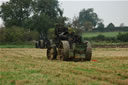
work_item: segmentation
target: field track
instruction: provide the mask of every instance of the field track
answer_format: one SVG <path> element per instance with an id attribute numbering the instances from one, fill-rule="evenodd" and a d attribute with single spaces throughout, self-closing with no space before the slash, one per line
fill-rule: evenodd
<path id="1" fill-rule="evenodd" d="M 128 85 L 128 48 L 94 48 L 93 50 L 93 54 L 92 61 L 90 62 L 75 62 L 71 61 L 69 62 L 56 60 L 52 61 L 47 59 L 46 56 L 46 51 L 45 49 L 25 48 L 0 48 L 0 85 L 48 85 Z"/>

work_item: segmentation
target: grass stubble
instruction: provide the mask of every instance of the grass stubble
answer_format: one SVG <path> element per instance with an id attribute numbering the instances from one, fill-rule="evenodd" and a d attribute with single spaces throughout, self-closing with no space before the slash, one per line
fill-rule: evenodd
<path id="1" fill-rule="evenodd" d="M 0 85 L 128 85 L 128 48 L 97 48 L 93 49 L 93 55 L 92 60 L 96 60 L 95 61 L 87 62 L 71 62 L 55 60 L 51 61 L 46 58 L 46 51 L 45 49 L 27 48 L 0 48 Z"/>

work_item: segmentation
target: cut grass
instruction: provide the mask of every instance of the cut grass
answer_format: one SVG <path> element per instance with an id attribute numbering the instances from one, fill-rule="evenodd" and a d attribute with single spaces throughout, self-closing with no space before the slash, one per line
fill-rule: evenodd
<path id="1" fill-rule="evenodd" d="M 7 44 L 9 45 L 0 45 L 0 48 L 35 48 L 35 46 L 33 45 L 11 45 Z"/>
<path id="2" fill-rule="evenodd" d="M 128 64 L 128 48 L 97 48 L 93 49 L 93 55 L 92 60 L 96 60 L 97 61 L 85 62 L 76 62 L 68 61 L 70 62 L 55 60 L 54 61 L 46 59 L 46 51 L 45 49 L 41 49 L 31 48 L 32 49 L 26 48 L 1 48 L 0 51 L 0 85 L 48 85 L 127 85 L 128 83 L 128 68 L 127 70 Z"/>

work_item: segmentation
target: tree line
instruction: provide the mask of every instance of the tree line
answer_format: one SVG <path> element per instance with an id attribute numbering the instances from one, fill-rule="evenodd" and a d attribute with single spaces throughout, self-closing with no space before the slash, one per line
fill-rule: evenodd
<path id="1" fill-rule="evenodd" d="M 75 17 L 74 18 L 72 23 L 73 27 L 79 30 L 81 30 L 85 32 L 91 31 L 94 32 L 103 32 L 118 31 L 128 31 L 128 26 L 124 26 L 124 25 L 122 22 L 121 25 L 118 27 L 116 27 L 113 23 L 109 23 L 105 28 L 105 26 L 103 22 L 103 20 L 98 17 L 97 13 L 95 13 L 93 8 L 88 8 L 90 9 L 82 9 L 79 14 L 79 16 Z"/>
<path id="2" fill-rule="evenodd" d="M 98 23 L 98 26 L 94 29 L 91 31 L 96 32 L 109 32 L 118 31 L 119 32 L 124 31 L 128 31 L 128 26 L 121 26 L 121 25 L 117 27 L 112 23 L 110 23 L 105 27 L 103 23 Z"/>
<path id="3" fill-rule="evenodd" d="M 78 33 L 88 31 L 100 31 L 102 32 L 107 31 L 111 31 L 115 30 L 116 27 L 111 22 L 107 27 L 107 28 L 104 27 L 103 20 L 98 17 L 97 13 L 95 13 L 93 8 L 83 9 L 79 12 L 79 16 L 75 16 L 71 22 L 68 21 L 69 20 L 68 18 L 63 16 L 63 11 L 60 7 L 59 1 L 57 0 L 11 0 L 7 2 L 2 4 L 0 7 L 0 17 L 3 19 L 5 27 L 8 30 L 5 31 L 1 30 L 0 32 L 0 36 L 4 36 L 5 35 L 1 35 L 4 34 L 3 32 L 7 33 L 5 32 L 8 31 L 7 35 L 6 36 L 7 37 L 8 34 L 9 37 L 9 32 L 13 34 L 12 31 L 15 31 L 14 35 L 15 34 L 17 33 L 19 29 L 21 30 L 22 32 L 23 30 L 25 31 L 21 33 L 25 33 L 26 30 L 29 34 L 29 32 L 34 32 L 32 31 L 38 32 L 38 35 L 35 33 L 38 38 L 39 36 L 39 34 L 43 33 L 44 36 L 48 36 L 48 34 L 52 33 L 53 33 L 51 28 L 55 28 L 56 23 L 61 23 L 65 24 L 65 26 L 71 25 Z M 66 20 L 68 23 L 65 23 Z M 24 28 L 22 29 L 20 29 L 20 28 Z M 126 30 L 128 29 L 126 28 L 125 28 Z M 15 27 L 16 29 L 13 28 Z M 122 28 L 117 28 L 120 29 Z M 11 40 L 14 41 L 16 40 Z M 26 40 L 28 40 L 27 38 Z M 49 32 L 50 30 L 50 33 Z"/>

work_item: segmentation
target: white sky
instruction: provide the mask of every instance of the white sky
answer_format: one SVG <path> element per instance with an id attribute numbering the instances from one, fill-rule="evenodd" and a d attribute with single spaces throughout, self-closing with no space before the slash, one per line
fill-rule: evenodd
<path id="1" fill-rule="evenodd" d="M 103 19 L 104 20 L 104 24 L 107 25 L 111 22 L 115 24 L 117 26 L 118 26 L 122 23 L 123 23 L 128 26 L 128 0 L 59 0 L 60 2 L 60 7 L 64 9 L 64 16 L 66 16 L 72 19 L 74 16 L 78 16 L 81 9 L 86 8 L 84 9 L 90 8 L 94 8 L 94 12 L 96 12 L 98 14 L 99 18 Z M 0 0 L 0 5 L 3 2 L 9 1 L 7 0 Z M 0 18 L 0 23 L 1 25 L 2 21 Z"/>
<path id="2" fill-rule="evenodd" d="M 117 26 L 118 26 L 122 23 L 123 23 L 128 26 L 128 10 L 127 12 L 128 8 L 128 0 L 121 0 L 123 1 L 119 0 L 98 0 L 100 1 L 96 0 L 90 0 L 92 1 L 88 0 L 59 0 L 61 4 L 61 8 L 65 9 L 64 10 L 64 16 L 66 16 L 70 18 L 73 18 L 74 16 L 78 16 L 81 9 L 86 8 L 84 9 L 90 8 L 94 8 L 94 12 L 96 12 L 98 14 L 99 18 L 103 19 L 104 20 L 104 24 L 107 25 L 111 22 L 115 24 Z"/>

